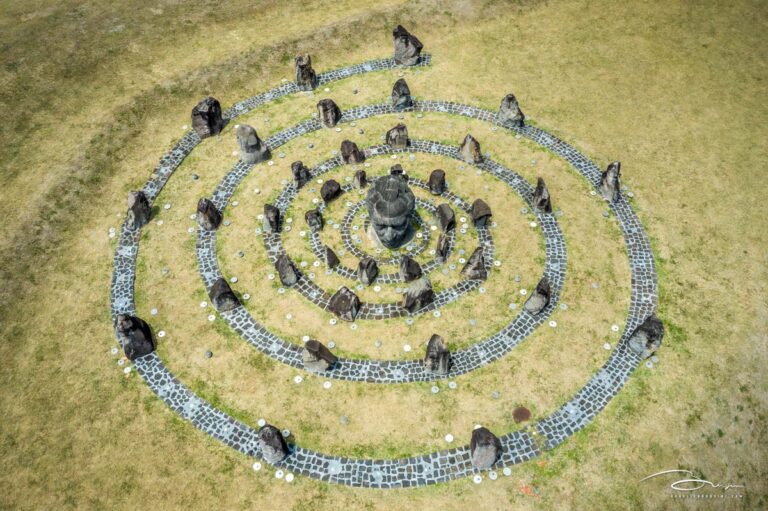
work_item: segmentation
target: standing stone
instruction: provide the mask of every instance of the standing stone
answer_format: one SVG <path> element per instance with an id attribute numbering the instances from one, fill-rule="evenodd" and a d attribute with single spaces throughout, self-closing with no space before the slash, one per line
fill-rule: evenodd
<path id="1" fill-rule="evenodd" d="M 150 328 L 148 324 L 140 318 L 126 314 L 119 314 L 116 319 L 116 335 L 123 348 L 125 355 L 129 360 L 133 360 L 151 353 L 156 349 L 156 344 Z"/>
<path id="2" fill-rule="evenodd" d="M 621 163 L 618 161 L 613 161 L 602 174 L 601 179 L 600 191 L 603 197 L 608 200 L 613 202 L 618 200 L 620 196 L 620 175 Z"/>
<path id="3" fill-rule="evenodd" d="M 315 72 L 312 66 L 310 55 L 306 54 L 295 57 L 296 83 L 299 89 L 305 91 L 310 91 L 315 89 L 319 83 Z"/>
<path id="4" fill-rule="evenodd" d="M 549 303 L 551 294 L 551 290 L 549 282 L 546 276 L 540 280 L 531 296 L 527 299 L 524 305 L 524 309 L 533 315 L 539 314 L 542 310 L 546 308 Z"/>
<path id="5" fill-rule="evenodd" d="M 374 259 L 369 257 L 365 257 L 359 262 L 358 269 L 358 278 L 363 285 L 368 286 L 375 280 L 378 275 L 379 271 L 378 265 Z"/>
<path id="6" fill-rule="evenodd" d="M 128 211 L 127 216 L 128 222 L 135 230 L 145 225 L 149 222 L 151 215 L 151 207 L 148 199 L 146 195 L 143 191 L 130 191 L 128 197 Z"/>
<path id="7" fill-rule="evenodd" d="M 325 255 L 325 262 L 327 267 L 332 269 L 339 265 L 340 261 L 338 257 L 335 253 L 330 247 L 326 246 Z"/>
<path id="8" fill-rule="evenodd" d="M 353 184 L 355 188 L 362 189 L 367 186 L 367 176 L 365 170 L 357 170 L 353 178 Z"/>
<path id="9" fill-rule="evenodd" d="M 413 106 L 413 102 L 410 90 L 406 82 L 402 77 L 395 82 L 392 90 L 391 99 L 394 111 L 398 112 L 406 110 Z"/>
<path id="10" fill-rule="evenodd" d="M 442 375 L 446 375 L 449 373 L 451 364 L 451 355 L 443 338 L 437 334 L 433 334 L 428 342 L 426 349 L 426 353 L 424 361 L 425 368 L 432 373 Z"/>
<path id="11" fill-rule="evenodd" d="M 417 311 L 431 304 L 434 300 L 434 292 L 430 280 L 426 277 L 421 277 L 421 278 L 413 282 L 406 291 L 403 296 L 402 307 L 410 313 Z"/>
<path id="12" fill-rule="evenodd" d="M 492 215 L 491 209 L 488 204 L 481 199 L 476 199 L 473 203 L 471 209 L 471 214 L 473 222 L 476 227 L 485 227 L 487 223 Z"/>
<path id="13" fill-rule="evenodd" d="M 395 176 L 407 178 L 404 169 L 401 164 L 396 164 L 390 167 L 390 175 Z"/>
<path id="14" fill-rule="evenodd" d="M 448 203 L 443 203 L 438 206 L 435 211 L 435 216 L 442 232 L 446 233 L 455 228 L 455 214 L 454 212 Z"/>
<path id="15" fill-rule="evenodd" d="M 441 234 L 438 239 L 437 247 L 436 248 L 435 259 L 439 264 L 443 264 L 448 258 L 450 242 L 447 234 Z"/>
<path id="16" fill-rule="evenodd" d="M 234 309 L 240 305 L 240 301 L 232 290 L 227 281 L 223 278 L 219 276 L 214 283 L 208 293 L 212 303 L 219 312 L 225 312 Z"/>
<path id="17" fill-rule="evenodd" d="M 341 118 L 341 111 L 334 101 L 330 99 L 322 99 L 317 103 L 317 107 L 319 115 L 319 119 L 322 125 L 327 128 L 331 128 L 335 127 Z"/>
<path id="18" fill-rule="evenodd" d="M 470 280 L 485 280 L 487 277 L 487 271 L 485 267 L 484 252 L 483 247 L 477 247 L 472 254 L 460 273 Z"/>
<path id="19" fill-rule="evenodd" d="M 306 342 L 302 351 L 302 360 L 305 368 L 310 371 L 318 372 L 322 372 L 331 368 L 338 359 L 328 348 L 317 340 L 311 339 Z"/>
<path id="20" fill-rule="evenodd" d="M 331 179 L 326 181 L 322 185 L 320 194 L 324 202 L 327 203 L 331 202 L 336 199 L 340 196 L 342 192 L 340 184 L 336 180 Z"/>
<path id="21" fill-rule="evenodd" d="M 302 187 L 310 181 L 311 181 L 312 177 L 309 169 L 304 165 L 302 161 L 296 161 L 291 164 L 291 170 L 295 186 L 298 189 Z"/>
<path id="22" fill-rule="evenodd" d="M 446 186 L 445 173 L 442 169 L 436 169 L 431 172 L 428 182 L 428 185 L 431 193 L 434 195 L 439 195 L 443 194 L 446 190 Z"/>
<path id="23" fill-rule="evenodd" d="M 423 44 L 417 38 L 411 34 L 403 26 L 399 25 L 393 30 L 394 54 L 394 60 L 396 64 L 403 65 L 412 66 L 418 63 Z"/>
<path id="24" fill-rule="evenodd" d="M 647 358 L 653 355 L 660 346 L 665 332 L 663 323 L 652 313 L 641 325 L 634 330 L 629 340 L 629 345 L 630 349 L 642 357 Z"/>
<path id="25" fill-rule="evenodd" d="M 550 195 L 543 178 L 539 177 L 537 180 L 537 185 L 533 195 L 532 203 L 534 207 L 546 213 L 551 213 L 552 209 Z"/>
<path id="26" fill-rule="evenodd" d="M 316 208 L 308 211 L 305 214 L 305 219 L 311 231 L 318 231 L 322 230 L 324 225 L 324 221 L 320 210 Z"/>
<path id="27" fill-rule="evenodd" d="M 343 320 L 350 322 L 354 321 L 360 309 L 361 303 L 358 297 L 346 287 L 341 287 L 331 298 L 327 309 Z"/>
<path id="28" fill-rule="evenodd" d="M 272 205 L 267 203 L 264 206 L 263 231 L 267 233 L 276 233 L 279 231 L 280 221 L 280 212 L 278 208 Z"/>
<path id="29" fill-rule="evenodd" d="M 501 102 L 497 117 L 500 122 L 516 127 L 523 127 L 524 125 L 525 116 L 520 109 L 517 101 L 514 95 L 510 93 L 503 98 Z"/>
<path id="30" fill-rule="evenodd" d="M 473 164 L 483 162 L 483 157 L 481 151 L 479 142 L 473 138 L 471 134 L 467 134 L 465 138 L 459 147 L 459 153 L 461 158 L 468 163 Z"/>
<path id="31" fill-rule="evenodd" d="M 483 470 L 491 468 L 501 455 L 502 449 L 501 443 L 498 437 L 497 437 L 485 427 L 481 427 L 474 430 L 471 438 L 470 447 L 472 464 L 475 468 Z"/>
<path id="32" fill-rule="evenodd" d="M 363 163 L 365 159 L 364 153 L 358 149 L 358 146 L 353 142 L 348 140 L 344 140 L 341 145 L 341 149 L 340 150 L 343 161 L 348 164 L 354 164 Z"/>
<path id="33" fill-rule="evenodd" d="M 404 282 L 409 282 L 417 279 L 422 276 L 422 269 L 418 262 L 408 255 L 403 255 L 400 260 L 399 267 L 400 276 Z"/>
<path id="34" fill-rule="evenodd" d="M 386 133 L 386 143 L 396 150 L 404 150 L 408 147 L 409 143 L 407 127 L 404 124 L 400 123 Z"/>
<path id="35" fill-rule="evenodd" d="M 289 452 L 287 444 L 282 436 L 281 432 L 274 426 L 267 424 L 258 430 L 258 445 L 264 460 L 271 464 L 275 464 L 280 462 L 288 456 Z"/>
<path id="36" fill-rule="evenodd" d="M 278 273 L 279 278 L 284 287 L 292 287 L 299 279 L 299 275 L 290 258 L 284 253 L 277 258 L 275 263 L 275 267 Z"/>
<path id="37" fill-rule="evenodd" d="M 206 198 L 201 198 L 198 203 L 197 210 L 197 216 L 198 224 L 203 228 L 207 230 L 214 230 L 218 228 L 222 220 L 222 215 L 212 202 Z"/>
<path id="38" fill-rule="evenodd" d="M 236 136 L 240 151 L 240 159 L 244 162 L 254 164 L 267 160 L 270 156 L 270 151 L 266 144 L 259 138 L 255 129 L 248 125 L 239 125 L 236 130 Z"/>
<path id="39" fill-rule="evenodd" d="M 219 101 L 214 98 L 209 96 L 198 103 L 192 110 L 192 127 L 201 139 L 219 134 L 225 126 Z"/>

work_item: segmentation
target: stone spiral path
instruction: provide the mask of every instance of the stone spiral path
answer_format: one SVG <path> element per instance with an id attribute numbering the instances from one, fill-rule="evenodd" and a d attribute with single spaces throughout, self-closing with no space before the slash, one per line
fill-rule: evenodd
<path id="1" fill-rule="evenodd" d="M 650 243 L 629 203 L 621 197 L 610 205 L 623 233 L 632 273 L 631 304 L 622 337 L 606 363 L 577 394 L 552 414 L 525 429 L 501 436 L 502 455 L 493 468 L 504 467 L 534 458 L 543 450 L 553 448 L 590 422 L 618 392 L 642 359 L 628 348 L 628 339 L 635 328 L 655 310 L 658 298 L 657 279 Z M 409 458 L 384 460 L 352 459 L 330 455 L 292 446 L 292 453 L 276 467 L 332 483 L 375 488 L 411 487 L 437 483 L 478 473 L 470 462 L 469 445 Z M 248 456 L 260 457 L 256 430 L 236 420 L 199 397 L 172 375 L 155 352 L 134 361 L 134 367 L 154 392 L 175 411 L 201 430 Z M 543 146 L 566 160 L 597 189 L 600 179 L 600 168 L 565 142 L 534 126 L 510 127 L 498 122 L 494 112 L 459 104 L 439 101 L 422 101 L 416 103 L 415 111 L 440 112 L 479 119 L 513 131 Z M 114 260 L 114 271 L 111 288 L 112 320 L 119 314 L 135 314 L 133 292 L 140 231 L 134 229 L 126 222 L 121 229 Z M 181 162 L 201 140 L 190 130 L 161 161 L 159 166 L 143 188 L 147 196 L 152 202 Z M 239 307 L 228 320 L 236 324 L 241 335 L 270 349 L 275 357 L 280 356 L 290 359 L 292 351 L 278 343 L 257 325 L 247 323 L 247 317 L 236 317 L 245 310 Z M 289 83 L 236 104 L 224 113 L 226 119 L 231 119 L 269 101 L 300 91 L 294 83 Z M 319 75 L 321 84 L 358 74 L 397 67 L 391 59 L 381 59 Z M 562 260 L 556 259 L 545 269 L 564 279 L 565 263 L 563 245 Z M 293 127 L 297 132 L 284 135 L 289 139 L 316 128 L 314 119 Z M 386 113 L 388 104 L 375 107 L 360 107 L 371 114 Z M 505 169 L 486 163 L 488 171 L 504 175 Z M 277 140 L 267 140 L 271 148 L 285 142 Z M 429 64 L 430 57 L 424 55 L 419 65 Z M 353 110 L 344 113 L 347 121 L 352 114 Z M 355 372 L 350 364 L 348 374 Z"/>

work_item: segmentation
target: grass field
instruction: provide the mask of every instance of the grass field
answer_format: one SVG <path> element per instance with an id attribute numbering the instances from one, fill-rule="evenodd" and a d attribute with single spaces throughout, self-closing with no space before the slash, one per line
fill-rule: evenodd
<path id="1" fill-rule="evenodd" d="M 1 509 L 236 509 L 463 509 L 480 504 L 489 509 L 759 509 L 768 507 L 768 426 L 768 347 L 768 210 L 763 199 L 768 156 L 767 55 L 768 6 L 760 2 L 673 2 L 499 1 L 135 2 L 106 6 L 94 2 L 8 1 L 0 9 L 0 105 L 7 114 L 0 128 L 0 360 Z M 106 232 L 123 221 L 127 191 L 142 187 L 162 154 L 182 136 L 192 106 L 208 93 L 229 105 L 293 77 L 292 56 L 311 52 L 315 69 L 323 71 L 391 54 L 391 29 L 400 22 L 417 35 L 434 58 L 432 67 L 405 75 L 417 99 L 447 99 L 495 110 L 503 94 L 514 91 L 530 121 L 566 140 L 602 166 L 618 158 L 634 206 L 653 243 L 660 284 L 659 314 L 668 329 L 656 367 L 640 369 L 591 425 L 539 459 L 513 468 L 513 476 L 477 485 L 466 479 L 421 489 L 381 491 L 346 488 L 299 477 L 290 486 L 267 471 L 252 472 L 249 460 L 183 422 L 135 376 L 125 378 L 108 351 L 115 344 L 108 309 L 114 243 Z M 342 455 L 396 457 L 442 449 L 448 431 L 463 445 L 477 421 L 500 433 L 516 428 L 510 410 L 527 405 L 535 419 L 550 414 L 586 382 L 608 356 L 601 345 L 616 338 L 609 326 L 623 323 L 629 303 L 630 276 L 619 229 L 581 177 L 547 152 L 479 122 L 433 114 L 417 119 L 405 118 L 412 136 L 456 144 L 470 131 L 497 160 L 532 182 L 541 175 L 548 184 L 568 248 L 568 271 L 556 328 L 542 326 L 508 356 L 476 372 L 456 378 L 458 389 L 432 396 L 428 384 L 383 386 L 336 381 L 328 392 L 317 376 L 293 385 L 295 370 L 273 362 L 236 337 L 220 319 L 210 323 L 198 303 L 206 298 L 197 272 L 190 216 L 199 197 L 209 194 L 234 161 L 234 127 L 200 145 L 176 172 L 157 200 L 173 204 L 143 230 L 136 287 L 138 313 L 169 332 L 158 351 L 168 366 L 195 391 L 252 426 L 261 415 L 291 428 L 300 445 Z M 454 347 L 467 346 L 506 323 L 510 300 L 522 305 L 519 288 L 533 289 L 543 266 L 543 240 L 520 212 L 522 200 L 490 177 L 462 174 L 454 161 L 422 155 L 404 167 L 422 179 L 439 166 L 466 200 L 482 196 L 494 209 L 496 254 L 503 264 L 490 275 L 487 294 L 467 296 L 446 308 L 441 318 L 423 317 L 410 326 L 401 321 L 361 322 L 357 331 L 336 324 L 295 293 L 275 294 L 261 239 L 253 234 L 258 212 L 289 176 L 289 162 L 300 159 L 310 166 L 328 157 L 344 135 L 324 130 L 281 147 L 288 156 L 271 167 L 259 164 L 238 189 L 217 243 L 222 271 L 240 277 L 236 289 L 271 301 L 253 299 L 245 305 L 256 319 L 295 343 L 304 334 L 334 339 L 344 355 L 403 359 L 419 356 L 429 335 L 439 330 Z M 384 100 L 398 73 L 393 71 L 346 79 L 313 96 L 297 95 L 258 109 L 237 122 L 252 123 L 263 137 L 309 116 L 325 93 L 343 108 Z M 746 485 L 742 499 L 672 499 L 661 481 L 639 482 L 644 476 L 669 468 L 689 468 L 711 481 Z M 358 144 L 374 144 L 398 119 L 386 116 L 357 122 L 365 131 Z M 284 242 L 294 258 L 315 259 L 296 228 Z M 360 292 L 368 299 L 397 299 L 392 289 Z M 307 197 L 296 199 L 295 221 L 302 225 Z M 343 281 L 321 274 L 317 283 L 331 290 Z M 400 339 L 416 339 L 413 353 L 404 353 Z M 391 162 L 381 158 L 370 170 L 382 174 Z M 379 337 L 390 339 L 380 349 L 362 341 Z M 281 312 L 288 309 L 302 319 L 300 327 Z M 450 286 L 453 276 L 439 277 L 435 285 Z"/>

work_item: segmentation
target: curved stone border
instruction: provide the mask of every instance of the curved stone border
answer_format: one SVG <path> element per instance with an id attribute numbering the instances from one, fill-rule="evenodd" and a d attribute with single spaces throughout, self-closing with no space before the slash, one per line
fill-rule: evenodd
<path id="1" fill-rule="evenodd" d="M 617 201 L 609 204 L 619 223 L 626 242 L 632 275 L 631 303 L 629 315 L 620 342 L 606 363 L 577 395 L 551 415 L 535 424 L 545 449 L 553 448 L 590 422 L 618 392 L 642 360 L 627 347 L 632 331 L 657 307 L 658 295 L 657 277 L 650 243 L 629 203 L 621 196 Z M 278 465 L 301 474 L 334 483 L 377 488 L 409 487 L 437 483 L 479 472 L 471 466 L 468 446 L 422 456 L 392 460 L 364 460 L 330 456 L 296 447 L 293 453 Z M 255 430 L 225 414 L 197 396 L 173 376 L 155 352 L 134 361 L 134 366 L 152 390 L 175 411 L 201 430 L 248 456 L 260 457 Z M 125 222 L 122 227 L 114 260 L 114 272 L 111 287 L 112 319 L 122 313 L 135 314 L 133 290 L 139 233 Z M 474 112 L 491 122 L 501 125 L 546 147 L 565 159 L 597 189 L 601 170 L 573 147 L 540 129 L 532 126 L 520 128 L 505 126 L 497 122 L 492 112 L 450 103 L 442 111 L 453 113 Z M 507 434 L 500 438 L 503 452 L 494 467 L 498 468 L 528 460 L 541 454 L 530 429 Z M 190 131 L 162 161 L 155 174 L 145 185 L 144 191 L 152 201 L 179 163 L 200 140 Z M 364 65 L 347 68 L 347 74 L 338 70 L 340 78 L 354 74 L 348 71 Z M 247 110 L 243 106 L 238 114 Z"/>

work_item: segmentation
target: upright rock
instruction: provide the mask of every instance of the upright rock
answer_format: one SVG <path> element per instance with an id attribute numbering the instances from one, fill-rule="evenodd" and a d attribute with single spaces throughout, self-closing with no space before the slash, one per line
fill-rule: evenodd
<path id="1" fill-rule="evenodd" d="M 207 230 L 215 230 L 220 226 L 222 219 L 222 215 L 212 202 L 206 198 L 201 198 L 198 203 L 197 210 L 197 216 L 198 224 L 203 228 Z"/>
<path id="2" fill-rule="evenodd" d="M 302 351 L 302 360 L 305 368 L 310 371 L 318 372 L 322 372 L 331 368 L 338 359 L 327 347 L 318 341 L 311 339 L 306 342 Z"/>
<path id="3" fill-rule="evenodd" d="M 379 271 L 378 265 L 374 259 L 370 257 L 367 257 L 360 260 L 358 267 L 358 278 L 363 285 L 368 286 L 373 283 L 378 275 Z"/>
<path id="4" fill-rule="evenodd" d="M 482 247 L 477 247 L 472 254 L 460 273 L 470 280 L 485 280 L 487 277 L 487 271 L 485 267 L 484 252 Z"/>
<path id="5" fill-rule="evenodd" d="M 341 118 L 341 111 L 334 101 L 330 99 L 322 99 L 317 104 L 319 119 L 322 125 L 327 128 L 331 128 L 335 127 Z"/>
<path id="6" fill-rule="evenodd" d="M 137 317 L 125 314 L 121 314 L 117 316 L 115 325 L 116 335 L 123 348 L 125 355 L 129 360 L 133 360 L 151 353 L 156 349 L 156 344 L 149 325 L 141 319 Z"/>
<path id="7" fill-rule="evenodd" d="M 336 199 L 340 196 L 342 192 L 340 184 L 336 181 L 332 179 L 329 179 L 322 184 L 320 195 L 324 202 L 327 203 L 331 202 Z"/>
<path id="8" fill-rule="evenodd" d="M 476 468 L 482 470 L 491 468 L 501 455 L 502 449 L 500 439 L 485 427 L 481 427 L 473 430 L 470 445 L 471 457 L 472 465 Z"/>
<path id="9" fill-rule="evenodd" d="M 353 180 L 353 184 L 355 188 L 362 189 L 366 187 L 368 182 L 367 181 L 367 176 L 365 171 L 361 169 L 356 171 Z"/>
<path id="10" fill-rule="evenodd" d="M 443 203 L 438 206 L 435 211 L 435 216 L 439 227 L 445 234 L 455 228 L 455 214 L 454 212 L 448 203 Z"/>
<path id="11" fill-rule="evenodd" d="M 360 309 L 361 303 L 357 295 L 346 287 L 341 287 L 331 298 L 327 309 L 343 320 L 350 322 L 354 321 Z"/>
<path id="12" fill-rule="evenodd" d="M 417 279 L 422 276 L 422 269 L 418 262 L 408 255 L 404 255 L 400 258 L 399 269 L 400 276 L 404 282 L 409 282 Z"/>
<path id="13" fill-rule="evenodd" d="M 266 424 L 258 430 L 258 443 L 259 449 L 264 460 L 271 464 L 279 463 L 287 457 L 289 453 L 288 447 L 280 431 L 272 425 Z"/>
<path id="14" fill-rule="evenodd" d="M 629 340 L 629 348 L 643 358 L 647 358 L 654 354 L 661 345 L 665 331 L 662 321 L 652 314 L 639 326 L 633 332 Z"/>
<path id="15" fill-rule="evenodd" d="M 537 185 L 532 198 L 532 203 L 535 208 L 546 213 L 551 213 L 552 209 L 550 195 L 543 178 L 539 177 L 537 180 Z"/>
<path id="16" fill-rule="evenodd" d="M 618 200 L 620 196 L 620 175 L 621 163 L 618 161 L 613 161 L 602 174 L 601 178 L 600 191 L 603 197 L 608 200 L 613 202 Z"/>
<path id="17" fill-rule="evenodd" d="M 309 227 L 313 231 L 319 231 L 323 229 L 324 223 L 321 211 L 316 208 L 311 210 L 310 210 L 305 213 L 305 220 Z"/>
<path id="18" fill-rule="evenodd" d="M 394 111 L 398 112 L 406 110 L 413 106 L 413 102 L 410 90 L 406 82 L 402 77 L 395 82 L 392 90 L 391 99 Z"/>
<path id="19" fill-rule="evenodd" d="M 278 233 L 280 226 L 280 212 L 278 208 L 271 204 L 266 203 L 264 206 L 263 231 L 267 233 Z"/>
<path id="20" fill-rule="evenodd" d="M 394 54 L 394 60 L 396 64 L 411 66 L 418 63 L 423 44 L 417 38 L 411 34 L 403 26 L 399 25 L 393 30 Z"/>
<path id="21" fill-rule="evenodd" d="M 533 315 L 539 314 L 542 310 L 546 308 L 549 303 L 551 294 L 551 290 L 549 282 L 545 275 L 538 283 L 535 290 L 527 300 L 524 305 L 524 309 Z"/>
<path id="22" fill-rule="evenodd" d="M 291 164 L 291 170 L 294 183 L 297 189 L 301 188 L 310 181 L 311 181 L 312 177 L 309 169 L 304 165 L 302 161 L 296 161 Z"/>
<path id="23" fill-rule="evenodd" d="M 208 294 L 213 305 L 220 312 L 226 312 L 234 309 L 240 305 L 240 301 L 232 290 L 227 281 L 223 278 L 219 276 L 211 287 Z"/>
<path id="24" fill-rule="evenodd" d="M 335 253 L 330 247 L 326 246 L 325 254 L 324 255 L 326 266 L 330 269 L 334 268 L 340 264 L 340 261 L 338 257 Z"/>
<path id="25" fill-rule="evenodd" d="M 340 151 L 343 161 L 348 164 L 356 164 L 365 162 L 365 157 L 363 152 L 359 150 L 357 145 L 353 142 L 348 140 L 344 140 L 341 145 Z"/>
<path id="26" fill-rule="evenodd" d="M 396 164 L 390 167 L 390 175 L 394 176 L 403 177 L 407 177 L 405 173 L 405 171 L 401 164 Z"/>
<path id="27" fill-rule="evenodd" d="M 149 222 L 151 215 L 151 207 L 148 199 L 146 195 L 143 191 L 130 191 L 128 198 L 128 208 L 127 219 L 129 224 L 135 229 L 141 228 Z"/>
<path id="28" fill-rule="evenodd" d="M 492 212 L 490 206 L 486 202 L 481 199 L 476 199 L 473 203 L 471 209 L 471 215 L 475 227 L 485 227 L 492 216 Z"/>
<path id="29" fill-rule="evenodd" d="M 445 172 L 441 169 L 436 169 L 431 172 L 428 182 L 429 190 L 434 195 L 442 195 L 446 190 L 446 185 Z"/>
<path id="30" fill-rule="evenodd" d="M 386 143 L 396 150 L 403 150 L 407 148 L 409 144 L 409 141 L 407 128 L 404 124 L 400 123 L 386 133 Z"/>
<path id="31" fill-rule="evenodd" d="M 240 151 L 240 159 L 244 162 L 254 164 L 269 159 L 270 155 L 269 147 L 259 138 L 255 129 L 248 125 L 239 125 L 236 130 L 236 136 Z"/>
<path id="32" fill-rule="evenodd" d="M 450 243 L 449 238 L 447 234 L 441 234 L 438 239 L 435 256 L 435 261 L 442 265 L 447 259 L 449 254 Z"/>
<path id="33" fill-rule="evenodd" d="M 192 110 L 192 127 L 201 139 L 219 134 L 225 126 L 219 101 L 214 98 L 209 96 L 198 103 Z"/>
<path id="34" fill-rule="evenodd" d="M 434 301 L 434 292 L 430 280 L 426 277 L 423 277 L 413 282 L 406 291 L 403 296 L 402 307 L 410 313 L 417 311 L 430 304 Z"/>
<path id="35" fill-rule="evenodd" d="M 310 91 L 315 89 L 319 83 L 315 72 L 312 66 L 310 55 L 305 54 L 295 57 L 295 61 L 296 83 L 299 89 L 305 91 Z"/>
<path id="36" fill-rule="evenodd" d="M 275 263 L 275 267 L 278 273 L 279 278 L 284 287 L 292 287 L 299 279 L 299 275 L 297 270 L 288 256 L 284 253 L 277 258 Z"/>
<path id="37" fill-rule="evenodd" d="M 514 95 L 510 93 L 503 98 L 501 102 L 497 117 L 500 122 L 516 127 L 523 127 L 524 125 L 525 116 L 520 109 L 517 101 Z"/>
<path id="38" fill-rule="evenodd" d="M 426 370 L 432 373 L 443 376 L 449 373 L 451 365 L 451 355 L 443 338 L 437 334 L 433 334 L 428 342 L 426 349 L 426 353 L 424 363 Z"/>
<path id="39" fill-rule="evenodd" d="M 473 164 L 483 162 L 483 157 L 481 151 L 479 142 L 473 138 L 471 134 L 467 134 L 465 138 L 459 147 L 459 153 L 461 158 L 468 163 Z"/>

